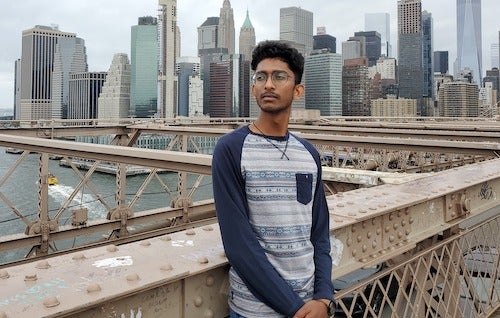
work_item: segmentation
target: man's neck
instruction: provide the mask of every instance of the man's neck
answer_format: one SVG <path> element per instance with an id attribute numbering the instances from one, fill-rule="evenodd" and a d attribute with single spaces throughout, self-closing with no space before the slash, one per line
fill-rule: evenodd
<path id="1" fill-rule="evenodd" d="M 257 127 L 266 135 L 273 136 L 285 136 L 288 129 L 289 113 L 285 113 L 275 114 L 272 115 L 261 112 L 256 122 Z"/>

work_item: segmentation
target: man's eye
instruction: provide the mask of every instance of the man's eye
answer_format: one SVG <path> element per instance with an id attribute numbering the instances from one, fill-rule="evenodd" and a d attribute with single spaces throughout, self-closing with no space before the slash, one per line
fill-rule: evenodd
<path id="1" fill-rule="evenodd" d="M 283 81 L 287 79 L 287 76 L 284 74 L 275 74 L 274 79 L 278 81 Z"/>
<path id="2" fill-rule="evenodd" d="M 259 75 L 256 75 L 255 79 L 258 81 L 264 81 L 266 80 L 266 76 L 262 74 L 257 74 Z"/>

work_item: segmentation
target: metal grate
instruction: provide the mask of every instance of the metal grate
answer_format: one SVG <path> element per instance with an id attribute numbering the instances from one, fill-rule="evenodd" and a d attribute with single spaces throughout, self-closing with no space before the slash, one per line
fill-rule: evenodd
<path id="1" fill-rule="evenodd" d="M 394 318 L 427 317 L 487 317 L 495 312 L 500 306 L 500 259 L 499 255 L 500 239 L 500 214 L 493 218 L 432 245 L 413 255 L 408 255 L 406 260 L 381 269 L 369 278 L 337 292 L 335 296 L 338 302 L 339 312 L 338 316 L 355 317 L 390 317 Z"/>

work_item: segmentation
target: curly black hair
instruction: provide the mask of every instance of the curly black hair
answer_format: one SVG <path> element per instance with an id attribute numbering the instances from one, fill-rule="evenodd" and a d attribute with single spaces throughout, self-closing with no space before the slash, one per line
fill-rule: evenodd
<path id="1" fill-rule="evenodd" d="M 288 64 L 289 67 L 293 72 L 295 76 L 295 85 L 300 84 L 304 69 L 304 57 L 294 48 L 284 41 L 268 40 L 259 43 L 253 50 L 252 55 L 251 67 L 254 72 L 258 64 L 263 60 L 269 58 L 276 58 Z"/>

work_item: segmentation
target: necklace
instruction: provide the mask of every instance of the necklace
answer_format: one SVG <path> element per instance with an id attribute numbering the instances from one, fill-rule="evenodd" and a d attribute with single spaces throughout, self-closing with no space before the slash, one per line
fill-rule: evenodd
<path id="1" fill-rule="evenodd" d="M 289 138 L 286 139 L 286 143 L 283 151 L 281 148 L 280 148 L 268 138 L 260 128 L 254 122 L 253 125 L 262 135 L 267 142 L 268 142 L 278 150 L 282 153 L 281 159 L 283 159 L 285 156 L 287 160 L 290 160 L 288 156 L 286 154 L 287 149 L 289 140 Z"/>

